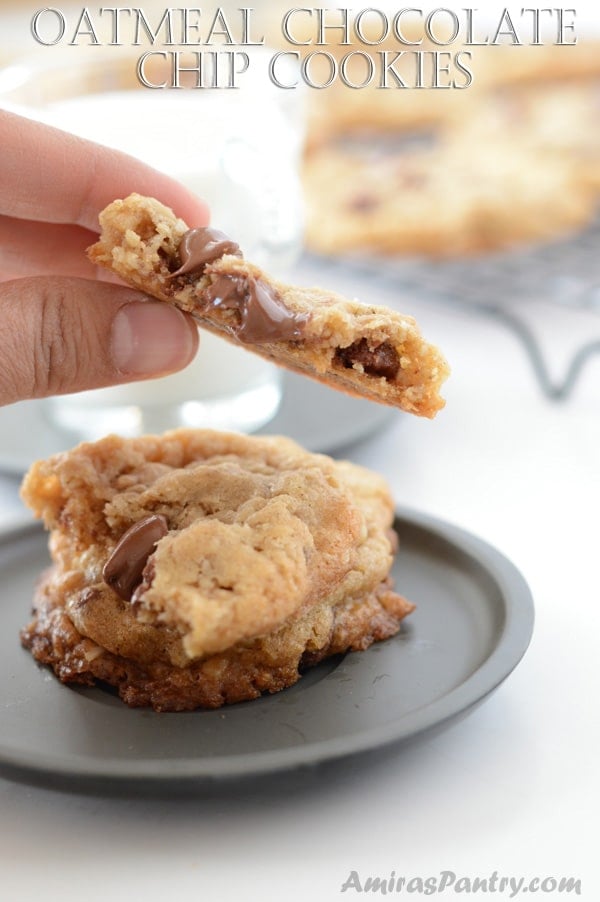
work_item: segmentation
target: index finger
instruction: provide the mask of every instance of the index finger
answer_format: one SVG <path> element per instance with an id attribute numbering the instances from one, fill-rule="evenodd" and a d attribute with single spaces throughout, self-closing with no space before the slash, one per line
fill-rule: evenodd
<path id="1" fill-rule="evenodd" d="M 0 170 L 0 214 L 39 221 L 76 224 L 98 232 L 98 214 L 110 202 L 134 192 L 155 197 L 168 206 L 191 226 L 207 225 L 209 218 L 208 207 L 174 179 L 119 151 L 108 148 L 32 120 L 0 110 L 0 129 L 2 152 L 2 166 Z"/>

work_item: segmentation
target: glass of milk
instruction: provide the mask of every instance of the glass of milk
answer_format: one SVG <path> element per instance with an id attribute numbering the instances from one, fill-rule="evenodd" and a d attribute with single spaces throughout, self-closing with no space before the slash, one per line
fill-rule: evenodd
<path id="1" fill-rule="evenodd" d="M 149 89 L 141 86 L 136 75 L 136 57 L 112 46 L 99 55 L 88 52 L 98 48 L 68 48 L 89 51 L 75 56 L 52 47 L 52 56 L 0 70 L 0 105 L 89 139 L 124 151 L 177 178 L 210 205 L 211 223 L 239 243 L 245 256 L 278 278 L 283 278 L 301 251 L 302 203 L 299 176 L 302 130 L 301 96 L 295 91 L 281 91 L 268 80 L 268 50 L 252 47 L 251 68 L 238 89 Z M 110 431 L 129 436 L 183 426 L 193 426 L 251 432 L 270 422 L 280 405 L 282 392 L 280 370 L 260 357 L 204 331 L 198 356 L 185 370 L 172 376 L 48 399 L 44 408 L 53 422 L 77 438 L 94 440 Z"/>

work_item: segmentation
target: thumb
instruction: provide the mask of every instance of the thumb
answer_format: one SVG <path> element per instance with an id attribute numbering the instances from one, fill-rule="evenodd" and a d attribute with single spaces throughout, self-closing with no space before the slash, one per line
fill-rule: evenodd
<path id="1" fill-rule="evenodd" d="M 193 320 L 177 309 L 125 287 L 73 278 L 51 277 L 35 277 L 0 283 L 0 405 L 20 400 L 73 392 L 162 375 L 182 368 L 194 357 L 198 344 L 198 332 Z"/>

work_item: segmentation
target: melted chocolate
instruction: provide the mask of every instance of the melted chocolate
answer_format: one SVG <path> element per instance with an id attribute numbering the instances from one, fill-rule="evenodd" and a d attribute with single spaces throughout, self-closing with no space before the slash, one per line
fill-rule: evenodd
<path id="1" fill-rule="evenodd" d="M 141 582 L 144 569 L 148 559 L 158 541 L 168 533 L 168 526 L 165 517 L 158 515 L 151 515 L 135 524 L 123 534 L 103 568 L 103 579 L 119 596 L 129 602 L 137 585 Z"/>
<path id="2" fill-rule="evenodd" d="M 232 330 L 240 341 L 250 343 L 295 340 L 302 336 L 303 327 L 309 316 L 295 313 L 285 306 L 276 292 L 264 281 L 250 277 L 221 274 L 206 290 L 205 295 L 209 305 L 215 308 L 236 309 L 239 313 L 239 323 L 231 325 Z"/>
<path id="3" fill-rule="evenodd" d="M 186 274 L 198 274 L 202 273 L 206 265 L 227 254 L 242 256 L 239 245 L 230 239 L 222 232 L 213 228 L 205 227 L 188 230 L 183 236 L 178 249 L 181 266 L 171 275 L 174 277 Z"/>
<path id="4" fill-rule="evenodd" d="M 263 343 L 275 341 L 291 341 L 301 338 L 304 326 L 310 317 L 295 312 L 286 307 L 277 291 L 263 280 L 254 278 L 251 274 L 233 272 L 216 274 L 213 281 L 202 291 L 201 303 L 208 308 L 238 311 L 238 316 L 223 324 L 241 341 L 247 343 Z M 181 267 L 173 273 L 173 277 L 189 274 L 202 275 L 207 265 L 226 254 L 242 255 L 238 245 L 217 229 L 199 228 L 185 232 L 179 247 Z"/>

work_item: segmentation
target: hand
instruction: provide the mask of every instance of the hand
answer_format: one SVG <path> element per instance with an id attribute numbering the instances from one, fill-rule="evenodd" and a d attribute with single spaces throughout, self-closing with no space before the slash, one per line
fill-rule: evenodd
<path id="1" fill-rule="evenodd" d="M 86 257 L 85 249 L 96 240 L 99 212 L 111 201 L 135 191 L 157 197 L 193 226 L 208 224 L 208 209 L 175 181 L 132 158 L 33 121 L 0 110 L 0 137 L 3 155 L 0 170 L 0 404 L 128 382 L 172 372 L 188 364 L 198 348 L 198 332 L 190 317 L 163 303 L 151 300 L 139 292 L 104 280 Z"/>

